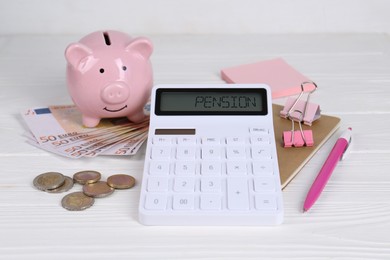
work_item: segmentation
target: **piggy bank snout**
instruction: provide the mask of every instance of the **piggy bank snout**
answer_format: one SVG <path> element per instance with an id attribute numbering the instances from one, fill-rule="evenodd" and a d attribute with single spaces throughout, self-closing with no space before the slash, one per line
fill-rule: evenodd
<path id="1" fill-rule="evenodd" d="M 101 97 L 103 101 L 109 104 L 117 104 L 125 102 L 129 97 L 130 93 L 129 87 L 125 84 L 120 82 L 116 82 L 108 85 L 102 89 L 101 93 Z"/>

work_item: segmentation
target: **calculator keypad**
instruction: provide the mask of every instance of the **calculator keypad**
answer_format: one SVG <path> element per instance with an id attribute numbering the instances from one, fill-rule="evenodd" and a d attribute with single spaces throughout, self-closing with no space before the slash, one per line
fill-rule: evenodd
<path id="1" fill-rule="evenodd" d="M 170 212 L 173 216 L 176 212 L 191 212 L 195 214 L 202 214 L 202 212 L 224 212 L 253 211 L 270 212 L 278 210 L 280 193 L 279 176 L 275 172 L 277 160 L 272 156 L 274 148 L 271 144 L 271 137 L 267 128 L 254 127 L 249 129 L 247 136 L 230 136 L 222 138 L 211 136 L 190 136 L 160 135 L 152 136 L 151 148 L 147 158 L 148 175 L 144 176 L 146 180 L 144 208 L 156 212 Z"/>

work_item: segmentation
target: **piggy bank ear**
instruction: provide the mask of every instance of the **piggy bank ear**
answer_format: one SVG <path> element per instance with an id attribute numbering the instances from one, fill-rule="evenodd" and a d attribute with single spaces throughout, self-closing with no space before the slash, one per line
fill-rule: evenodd
<path id="1" fill-rule="evenodd" d="M 152 43 L 146 38 L 142 37 L 138 37 L 140 38 L 135 38 L 128 46 L 127 44 L 126 51 L 127 51 L 131 53 L 137 53 L 143 57 L 143 58 L 147 59 L 151 56 L 153 49 Z"/>
<path id="2" fill-rule="evenodd" d="M 93 53 L 91 49 L 84 45 L 80 43 L 72 43 L 66 48 L 65 52 L 65 56 L 68 63 L 72 65 L 76 70 L 85 71 L 93 59 Z"/>

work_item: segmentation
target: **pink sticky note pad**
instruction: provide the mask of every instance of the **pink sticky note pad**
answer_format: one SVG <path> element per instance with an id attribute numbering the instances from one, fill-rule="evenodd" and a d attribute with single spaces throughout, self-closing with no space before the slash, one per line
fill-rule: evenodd
<path id="1" fill-rule="evenodd" d="M 287 63 L 281 58 L 268 60 L 255 63 L 222 69 L 221 74 L 222 79 L 229 83 L 253 84 L 254 83 L 264 83 L 270 86 L 272 91 L 272 98 L 277 98 L 299 94 L 301 91 L 301 83 L 307 81 L 311 81 Z M 313 89 L 308 89 L 305 85 L 305 91 L 310 91 Z"/>

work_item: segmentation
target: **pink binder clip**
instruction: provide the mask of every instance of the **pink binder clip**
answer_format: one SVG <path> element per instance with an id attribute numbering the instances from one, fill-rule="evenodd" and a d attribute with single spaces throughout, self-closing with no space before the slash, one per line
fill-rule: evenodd
<path id="1" fill-rule="evenodd" d="M 287 99 L 287 100 L 283 109 L 280 113 L 280 116 L 284 118 L 291 118 L 296 121 L 300 121 L 307 125 L 311 126 L 314 121 L 320 118 L 320 108 L 318 104 L 309 103 L 310 95 L 317 89 L 317 85 L 313 82 L 303 82 L 301 85 L 301 92 L 299 96 L 295 99 L 291 97 Z M 310 91 L 305 91 L 304 86 L 306 84 L 314 85 L 314 89 Z M 304 93 L 308 93 L 306 101 L 300 99 Z M 303 110 L 303 117 L 298 112 Z"/>
<path id="2" fill-rule="evenodd" d="M 294 126 L 295 122 L 291 117 L 290 119 L 292 123 L 292 129 L 289 131 L 284 131 L 283 134 L 282 138 L 283 142 L 283 146 L 286 148 L 291 147 L 300 147 L 307 146 L 309 147 L 314 145 L 314 142 L 312 130 L 304 130 L 302 129 L 301 118 L 299 118 L 298 122 L 300 130 L 295 131 Z M 295 112 L 302 115 L 302 112 L 297 110 L 293 110 Z"/>

